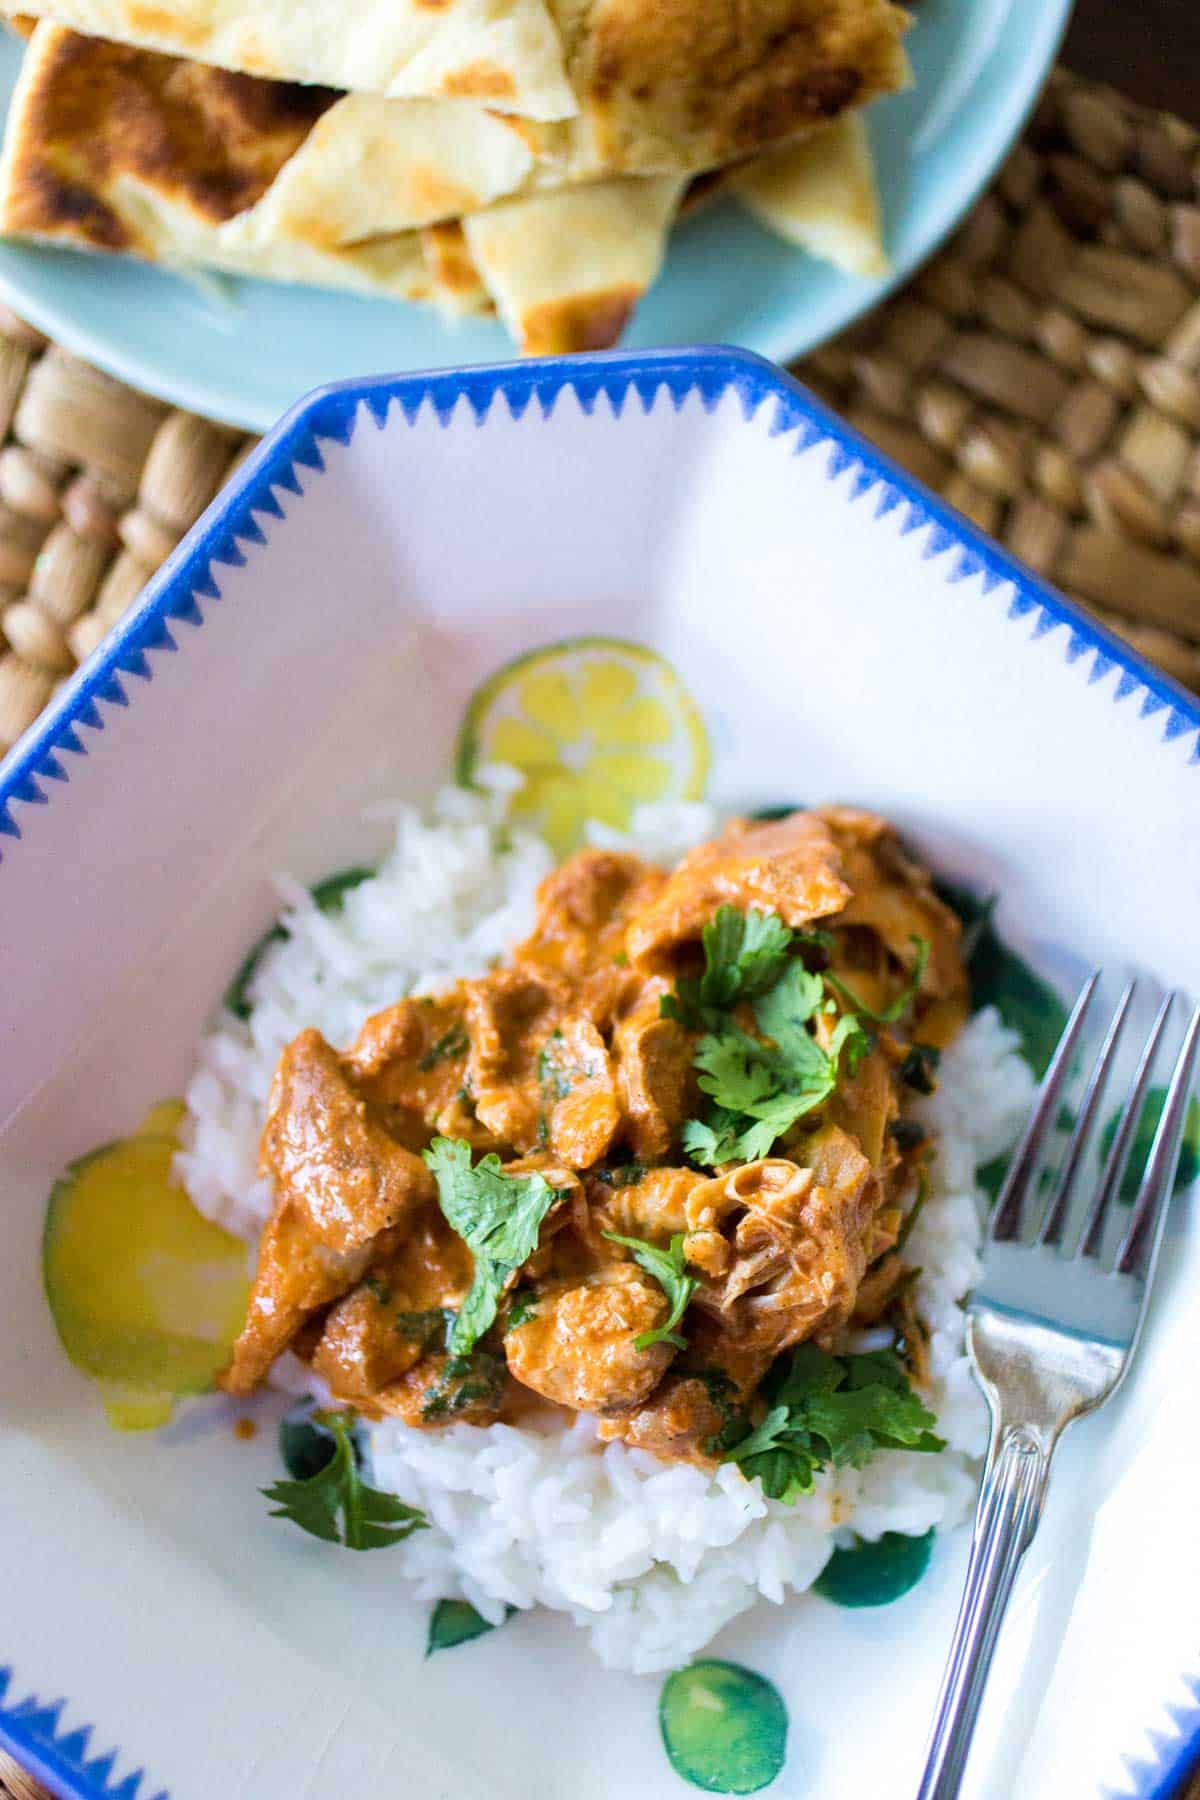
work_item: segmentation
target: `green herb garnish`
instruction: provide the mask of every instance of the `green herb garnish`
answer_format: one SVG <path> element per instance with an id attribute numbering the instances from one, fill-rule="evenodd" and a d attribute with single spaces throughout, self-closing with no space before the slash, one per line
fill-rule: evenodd
<path id="1" fill-rule="evenodd" d="M 738 1002 L 761 992 L 779 975 L 795 935 L 775 913 L 740 909 L 726 905 L 720 907 L 701 933 L 706 966 L 702 976 L 680 978 L 675 993 L 662 996 L 660 1014 L 676 1019 L 694 1029 L 712 1028 L 712 1014 L 730 1011 Z"/>
<path id="2" fill-rule="evenodd" d="M 537 1315 L 537 1292 L 532 1286 L 523 1285 L 514 1290 L 510 1297 L 506 1317 L 506 1329 L 511 1330 L 520 1326 Z"/>
<path id="3" fill-rule="evenodd" d="M 936 1419 L 913 1390 L 898 1358 L 890 1350 L 836 1358 L 805 1342 L 772 1368 L 762 1389 L 770 1407 L 762 1422 L 728 1450 L 722 1460 L 736 1462 L 748 1477 L 760 1479 L 765 1496 L 790 1503 L 813 1490 L 815 1474 L 828 1465 L 862 1467 L 882 1447 L 935 1453 L 946 1446 L 933 1432 Z"/>
<path id="4" fill-rule="evenodd" d="M 232 981 L 224 998 L 224 1006 L 242 1021 L 249 1020 L 251 1009 L 249 987 L 267 950 L 275 943 L 285 941 L 289 934 L 282 923 L 276 923 L 258 941 L 248 953 Z M 364 867 L 352 867 L 334 874 L 315 884 L 310 890 L 312 901 L 322 913 L 330 913 L 339 907 L 347 893 L 373 876 L 377 871 Z"/>
<path id="5" fill-rule="evenodd" d="M 457 1416 L 475 1404 L 496 1408 L 503 1397 L 506 1375 L 506 1365 L 502 1358 L 487 1351 L 476 1350 L 469 1355 L 453 1356 L 446 1363 L 437 1381 L 428 1392 L 421 1409 L 422 1419 L 429 1422 L 443 1421 Z"/>
<path id="6" fill-rule="evenodd" d="M 857 1014 L 877 1024 L 895 1023 L 901 1018 L 917 997 L 931 951 L 931 943 L 913 934 L 910 941 L 915 947 L 914 965 L 908 981 L 900 995 L 887 1007 L 880 1011 L 873 1010 L 853 994 L 852 990 L 836 975 L 827 972 L 825 980 Z"/>
<path id="7" fill-rule="evenodd" d="M 465 1600 L 441 1599 L 435 1606 L 429 1620 L 426 1651 L 426 1659 L 438 1652 L 473 1640 L 497 1628 Z M 506 1608 L 506 1620 L 516 1609 L 510 1606 Z"/>
<path id="8" fill-rule="evenodd" d="M 457 1058 L 469 1049 L 469 1039 L 465 1029 L 461 1023 L 456 1023 L 441 1036 L 419 1060 L 417 1066 L 420 1071 L 427 1072 L 443 1061 Z"/>
<path id="9" fill-rule="evenodd" d="M 470 1147 L 465 1141 L 437 1138 L 423 1155 L 437 1182 L 440 1207 L 447 1221 L 473 1252 L 475 1267 L 471 1287 L 458 1312 L 448 1343 L 454 1356 L 467 1356 L 496 1319 L 500 1295 L 512 1274 L 524 1264 L 537 1248 L 540 1225 L 558 1195 L 541 1174 L 518 1176 L 505 1174 L 495 1153 L 486 1156 L 472 1169 Z"/>
<path id="10" fill-rule="evenodd" d="M 844 1052 L 846 1071 L 853 1073 L 870 1043 L 855 1015 L 843 1015 L 833 1029 L 828 1050 L 822 1048 L 808 1027 L 826 1003 L 822 979 L 794 959 L 770 988 L 753 1003 L 756 1022 L 770 1043 L 761 1041 L 731 1023 L 701 1039 L 694 1058 L 701 1090 L 712 1097 L 716 1106 L 705 1120 L 688 1120 L 683 1129 L 683 1147 L 694 1160 L 709 1166 L 765 1158 L 777 1139 L 834 1093 Z"/>
<path id="11" fill-rule="evenodd" d="M 671 1308 L 668 1318 L 662 1326 L 637 1336 L 634 1346 L 640 1351 L 660 1342 L 666 1342 L 678 1349 L 686 1349 L 686 1340 L 675 1331 L 698 1285 L 697 1279 L 687 1274 L 683 1250 L 684 1234 L 674 1234 L 666 1251 L 637 1238 L 606 1232 L 604 1237 L 631 1250 L 635 1262 L 663 1288 Z"/>
<path id="12" fill-rule="evenodd" d="M 331 1434 L 334 1446 L 328 1461 L 318 1472 L 305 1480 L 281 1480 L 261 1491 L 275 1507 L 270 1516 L 288 1519 L 313 1536 L 360 1551 L 396 1544 L 428 1524 L 423 1513 L 404 1504 L 395 1495 L 372 1488 L 363 1481 L 356 1461 L 353 1439 L 354 1415 L 342 1412 L 314 1413 L 312 1423 Z"/>
<path id="13" fill-rule="evenodd" d="M 420 1346 L 423 1351 L 444 1348 L 449 1342 L 456 1318 L 456 1314 L 453 1308 L 435 1308 L 425 1310 L 396 1312 L 394 1323 L 397 1333 L 408 1341 Z"/>

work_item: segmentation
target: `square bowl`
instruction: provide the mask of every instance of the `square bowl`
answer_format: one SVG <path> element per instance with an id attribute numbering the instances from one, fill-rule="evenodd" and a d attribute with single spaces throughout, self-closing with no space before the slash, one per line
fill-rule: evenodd
<path id="1" fill-rule="evenodd" d="M 736 351 L 698 351 L 538 363 L 346 384 L 308 398 L 263 443 L 110 638 L 0 770 L 0 1212 L 0 1519 L 7 1551 L 0 1647 L 0 1739 L 62 1794 L 287 1797 L 312 1794 L 660 1795 L 674 1787 L 657 1739 L 655 1682 L 600 1670 L 561 1622 L 528 1615 L 458 1659 L 421 1662 L 423 1618 L 372 1566 L 268 1528 L 255 1488 L 274 1474 L 269 1444 L 236 1442 L 225 1402 L 200 1401 L 159 1434 L 117 1437 L 57 1342 L 38 1276 L 45 1197 L 62 1168 L 186 1083 L 198 1035 L 242 954 L 275 913 L 274 871 L 310 879 L 381 853 L 387 832 L 373 801 L 425 797 L 448 775 L 462 707 L 484 676 L 530 647 L 597 632 L 637 640 L 669 659 L 707 718 L 717 804 L 846 799 L 893 816 L 943 874 L 1000 894 L 1000 926 L 1031 960 L 1067 984 L 1092 962 L 1135 963 L 1165 982 L 1200 991 L 1199 713 L 1192 701 L 922 490 L 769 364 Z M 1069 1438 L 1000 1652 L 967 1791 L 976 1796 L 1165 1795 L 1200 1728 L 1193 1621 L 1200 1566 L 1191 1499 L 1200 1470 L 1186 1379 L 1194 1338 L 1200 1223 L 1177 1205 L 1143 1363 L 1119 1400 Z M 843 1613 L 818 1600 L 755 1608 L 716 1642 L 772 1676 L 793 1713 L 780 1796 L 902 1795 L 913 1789 L 965 1555 L 961 1532 L 938 1545 L 927 1581 L 890 1610 Z"/>

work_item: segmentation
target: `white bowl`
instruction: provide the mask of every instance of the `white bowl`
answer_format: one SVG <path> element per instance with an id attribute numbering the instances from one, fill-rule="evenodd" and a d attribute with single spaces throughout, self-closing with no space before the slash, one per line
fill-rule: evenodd
<path id="1" fill-rule="evenodd" d="M 564 1626 L 529 1616 L 456 1656 L 421 1662 L 423 1618 L 368 1559 L 334 1555 L 269 1523 L 254 1488 L 274 1474 L 271 1443 L 235 1443 L 222 1402 L 200 1402 L 163 1434 L 117 1437 L 59 1346 L 40 1290 L 39 1245 L 46 1193 L 64 1165 L 182 1087 L 198 1032 L 243 951 L 273 914 L 272 871 L 314 877 L 380 850 L 384 826 L 362 822 L 364 800 L 427 794 L 445 773 L 464 699 L 483 676 L 528 646 L 592 631 L 641 639 L 670 658 L 709 719 L 718 802 L 846 798 L 893 815 L 945 872 L 1000 891 L 1003 930 L 1066 977 L 1099 959 L 1200 991 L 1197 706 L 923 491 L 768 364 L 735 352 L 698 352 L 530 364 L 354 384 L 317 393 L 284 419 L 165 567 L 137 606 L 0 770 L 0 991 L 4 996 L 0 1157 L 0 1529 L 6 1549 L 1 1618 L 0 1739 L 65 1794 L 288 1800 L 297 1795 L 652 1796 L 674 1790 L 657 1738 L 655 1681 L 604 1673 Z M 1162 1794 L 1200 1728 L 1194 1624 L 1200 1581 L 1193 1373 L 1200 1222 L 1177 1206 L 1161 1292 L 1139 1369 L 1119 1401 L 1068 1439 L 1000 1654 L 967 1791 L 1004 1798 Z M 754 1610 L 716 1644 L 772 1676 L 792 1709 L 791 1755 L 775 1793 L 838 1799 L 911 1792 L 963 1567 L 962 1534 L 940 1545 L 925 1583 L 890 1610 L 841 1613 L 817 1601 Z"/>

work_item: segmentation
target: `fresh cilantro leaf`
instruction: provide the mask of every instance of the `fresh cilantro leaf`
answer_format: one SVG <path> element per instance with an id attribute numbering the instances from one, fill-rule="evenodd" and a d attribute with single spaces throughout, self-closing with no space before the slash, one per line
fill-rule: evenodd
<path id="1" fill-rule="evenodd" d="M 825 980 L 857 1014 L 879 1024 L 895 1023 L 904 1015 L 917 996 L 931 951 L 930 942 L 913 934 L 910 941 L 915 947 L 913 970 L 903 991 L 889 1006 L 881 1011 L 875 1011 L 864 1004 L 840 978 L 830 973 L 826 973 Z"/>
<path id="2" fill-rule="evenodd" d="M 421 1311 L 401 1311 L 396 1313 L 394 1321 L 396 1332 L 408 1341 L 419 1344 L 424 1351 L 444 1348 L 454 1327 L 456 1315 L 452 1308 L 435 1308 Z"/>
<path id="3" fill-rule="evenodd" d="M 699 1087 L 715 1098 L 720 1106 L 733 1113 L 748 1113 L 756 1105 L 778 1092 L 780 1072 L 767 1048 L 735 1026 L 718 1035 L 708 1034 L 699 1041 L 694 1056 L 694 1066 L 699 1072 Z"/>
<path id="4" fill-rule="evenodd" d="M 770 1407 L 761 1424 L 728 1449 L 723 1460 L 737 1462 L 749 1478 L 760 1478 L 766 1496 L 790 1502 L 812 1489 L 815 1473 L 828 1465 L 862 1467 L 880 1448 L 901 1448 L 932 1453 L 946 1447 L 932 1429 L 937 1421 L 912 1388 L 898 1358 L 890 1351 L 843 1357 L 833 1356 L 806 1342 L 773 1367 L 763 1387 Z"/>
<path id="5" fill-rule="evenodd" d="M 631 1250 L 636 1263 L 663 1288 L 671 1308 L 668 1318 L 662 1326 L 637 1336 L 634 1347 L 643 1351 L 655 1343 L 666 1342 L 679 1349 L 686 1349 L 686 1340 L 675 1331 L 698 1285 L 697 1279 L 687 1274 L 683 1250 L 684 1233 L 673 1236 L 666 1251 L 637 1238 L 604 1232 L 606 1238 Z"/>
<path id="6" fill-rule="evenodd" d="M 509 1299 L 506 1317 L 506 1329 L 515 1329 L 537 1315 L 536 1290 L 530 1286 L 521 1286 L 512 1292 Z"/>
<path id="7" fill-rule="evenodd" d="M 306 1480 L 280 1480 L 261 1492 L 274 1504 L 270 1516 L 286 1518 L 313 1536 L 359 1551 L 396 1544 L 428 1524 L 423 1513 L 404 1504 L 397 1496 L 372 1488 L 364 1482 L 358 1468 L 353 1445 L 353 1415 L 342 1412 L 314 1413 L 313 1422 L 331 1434 L 335 1445 L 329 1460 L 318 1472 Z"/>
<path id="8" fill-rule="evenodd" d="M 702 1166 L 718 1167 L 737 1159 L 739 1121 L 736 1116 L 714 1107 L 707 1120 L 693 1119 L 686 1121 L 682 1129 L 681 1140 L 685 1153 Z"/>
<path id="9" fill-rule="evenodd" d="M 773 986 L 757 1000 L 754 1007 L 755 1017 L 762 1032 L 774 1042 L 780 1055 L 791 1065 L 803 1069 L 822 1055 L 809 1028 L 824 999 L 824 985 L 822 976 L 808 972 L 800 961 L 793 961 Z"/>
<path id="10" fill-rule="evenodd" d="M 664 996 L 660 1006 L 661 1013 L 698 1030 L 714 1024 L 713 1015 L 730 1011 L 737 1003 L 763 991 L 779 975 L 795 935 L 774 912 L 743 911 L 728 905 L 720 907 L 701 933 L 706 966 L 702 976 L 680 978 L 675 995 Z"/>
<path id="11" fill-rule="evenodd" d="M 558 1195 L 542 1175 L 515 1176 L 503 1173 L 498 1156 L 491 1152 L 472 1169 L 470 1147 L 465 1141 L 437 1138 L 423 1155 L 436 1179 L 441 1209 L 448 1223 L 473 1251 L 475 1267 L 471 1287 L 460 1308 L 449 1339 L 449 1349 L 457 1356 L 467 1356 L 495 1320 L 500 1295 L 511 1275 L 525 1263 L 537 1247 L 540 1226 Z"/>
<path id="12" fill-rule="evenodd" d="M 426 1650 L 426 1659 L 440 1651 L 471 1641 L 497 1628 L 465 1600 L 441 1599 L 435 1606 L 429 1620 Z M 511 1617 L 516 1609 L 508 1605 L 504 1619 Z"/>
<path id="13" fill-rule="evenodd" d="M 453 1355 L 446 1363 L 437 1381 L 428 1391 L 421 1409 L 422 1420 L 436 1422 L 456 1417 L 477 1402 L 492 1407 L 498 1406 L 503 1396 L 507 1365 L 502 1358 L 484 1350 L 474 1350 L 470 1355 Z"/>
<path id="14" fill-rule="evenodd" d="M 807 1341 L 796 1346 L 789 1356 L 778 1359 L 772 1367 L 764 1384 L 764 1392 L 772 1405 L 781 1403 L 790 1408 L 800 1407 L 813 1394 L 837 1389 L 846 1378 L 841 1361 Z"/>
<path id="15" fill-rule="evenodd" d="M 419 1060 L 417 1066 L 420 1071 L 427 1072 L 443 1061 L 457 1058 L 469 1049 L 469 1040 L 465 1028 L 459 1023 L 455 1023 L 443 1036 L 439 1038 Z"/>
<path id="16" fill-rule="evenodd" d="M 820 1464 L 813 1452 L 804 1432 L 793 1430 L 789 1408 L 781 1405 L 772 1408 L 758 1427 L 741 1440 L 722 1460 L 737 1462 L 748 1479 L 760 1479 L 765 1496 L 791 1504 L 802 1495 L 812 1491 L 814 1476 Z"/>
<path id="17" fill-rule="evenodd" d="M 754 1161 L 769 1155 L 775 1142 L 834 1092 L 842 1059 L 852 1072 L 867 1043 L 855 1016 L 847 1015 L 836 1024 L 826 1051 L 807 1028 L 822 1004 L 822 980 L 806 971 L 801 963 L 793 961 L 772 988 L 754 1003 L 756 1022 L 773 1043 L 764 1043 L 732 1024 L 701 1039 L 694 1056 L 701 1089 L 717 1103 L 708 1120 L 686 1122 L 683 1133 L 684 1148 L 694 1160 L 711 1167 L 734 1161 Z"/>

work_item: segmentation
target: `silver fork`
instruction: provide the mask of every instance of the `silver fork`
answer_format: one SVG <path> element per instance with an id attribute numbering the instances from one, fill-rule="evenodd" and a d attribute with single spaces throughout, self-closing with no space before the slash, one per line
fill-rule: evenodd
<path id="1" fill-rule="evenodd" d="M 981 1281 L 967 1303 L 967 1349 L 991 1412 L 991 1440 L 977 1510 L 965 1589 L 941 1688 L 917 1800 L 951 1800 L 958 1795 L 992 1657 L 1020 1564 L 1038 1526 L 1054 1449 L 1066 1426 L 1105 1403 L 1126 1375 L 1142 1326 L 1179 1157 L 1200 1036 L 1200 1005 L 1193 1010 L 1177 1057 L 1142 1182 L 1112 1256 L 1103 1256 L 1104 1231 L 1124 1176 L 1156 1055 L 1175 997 L 1164 999 L 1146 1039 L 1103 1171 L 1068 1247 L 1063 1241 L 1106 1083 L 1136 990 L 1132 981 L 1121 994 L 1088 1079 L 1058 1175 L 1040 1205 L 1036 1185 L 1042 1156 L 1055 1123 L 1075 1050 L 1101 977 L 1096 971 L 1081 990 L 1042 1083 L 994 1208 Z"/>

